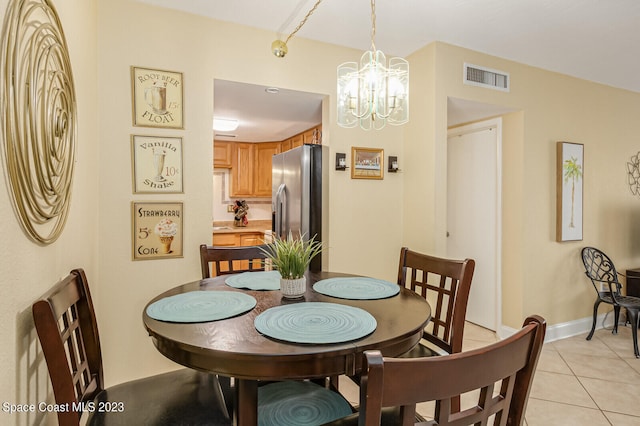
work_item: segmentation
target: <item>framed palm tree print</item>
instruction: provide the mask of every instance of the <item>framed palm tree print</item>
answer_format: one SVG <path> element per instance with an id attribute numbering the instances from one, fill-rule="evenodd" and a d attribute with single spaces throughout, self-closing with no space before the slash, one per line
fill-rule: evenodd
<path id="1" fill-rule="evenodd" d="M 583 185 L 584 163 L 584 148 L 583 144 L 567 142 L 557 142 L 557 184 L 556 205 L 557 209 L 556 226 L 556 238 L 557 242 L 572 241 L 579 241 L 583 239 Z"/>

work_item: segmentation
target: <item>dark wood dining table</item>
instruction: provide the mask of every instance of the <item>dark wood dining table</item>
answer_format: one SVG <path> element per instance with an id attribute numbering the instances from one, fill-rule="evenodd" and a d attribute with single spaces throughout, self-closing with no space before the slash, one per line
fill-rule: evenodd
<path id="1" fill-rule="evenodd" d="M 211 291 L 241 291 L 254 297 L 258 302 L 251 311 L 231 318 L 209 322 L 191 323 L 175 323 L 156 320 L 148 316 L 146 306 L 143 313 L 143 322 L 157 350 L 172 361 L 187 367 L 235 378 L 236 396 L 234 411 L 234 423 L 241 426 L 257 424 L 257 399 L 258 381 L 268 381 L 290 379 L 308 379 L 352 375 L 362 372 L 363 351 L 377 349 L 385 356 L 398 356 L 413 348 L 420 340 L 423 329 L 431 317 L 431 308 L 424 299 L 409 289 L 401 288 L 399 294 L 388 298 L 372 300 L 351 300 L 332 297 L 321 294 L 312 289 L 314 282 L 324 279 L 350 275 L 328 272 L 308 272 L 307 277 L 307 290 L 303 299 L 284 299 L 279 290 L 265 291 L 239 290 L 225 284 L 226 275 L 192 282 L 175 287 L 155 297 L 147 305 L 168 296 L 200 290 Z M 327 302 L 361 308 L 367 311 L 375 318 L 377 325 L 372 333 L 357 340 L 334 344 L 297 344 L 280 341 L 264 336 L 255 329 L 254 320 L 261 313 L 272 307 L 304 302 Z"/>

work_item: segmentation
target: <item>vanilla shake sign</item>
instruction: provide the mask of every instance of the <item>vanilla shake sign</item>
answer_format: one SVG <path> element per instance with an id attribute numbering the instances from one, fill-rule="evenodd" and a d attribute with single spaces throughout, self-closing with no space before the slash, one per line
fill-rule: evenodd
<path id="1" fill-rule="evenodd" d="M 152 127 L 157 127 L 183 129 L 183 80 L 182 73 L 142 68 L 132 66 L 133 104 L 133 126 Z"/>
<path id="2" fill-rule="evenodd" d="M 174 137 L 163 137 L 132 135 L 133 187 L 133 193 L 183 193 L 183 179 L 182 138 Z"/>
<path id="3" fill-rule="evenodd" d="M 175 257 L 183 257 L 183 204 L 179 202 L 172 203 L 152 202 L 132 202 L 133 228 L 133 260 L 142 260 Z"/>

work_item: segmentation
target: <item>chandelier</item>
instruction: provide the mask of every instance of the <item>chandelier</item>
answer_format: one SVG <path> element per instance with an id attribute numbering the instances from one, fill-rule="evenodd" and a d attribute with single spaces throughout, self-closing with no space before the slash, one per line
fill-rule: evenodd
<path id="1" fill-rule="evenodd" d="M 359 64 L 355 62 L 346 62 L 337 67 L 337 119 L 338 125 L 348 128 L 355 127 L 359 124 L 362 129 L 367 130 L 373 129 L 378 130 L 383 128 L 387 122 L 391 125 L 401 125 L 408 122 L 409 112 L 409 65 L 405 59 L 394 57 L 390 59 L 388 63 L 383 52 L 376 49 L 374 42 L 376 30 L 375 0 L 371 0 L 371 19 L 372 23 L 371 38 L 371 50 L 364 53 L 361 58 Z"/>

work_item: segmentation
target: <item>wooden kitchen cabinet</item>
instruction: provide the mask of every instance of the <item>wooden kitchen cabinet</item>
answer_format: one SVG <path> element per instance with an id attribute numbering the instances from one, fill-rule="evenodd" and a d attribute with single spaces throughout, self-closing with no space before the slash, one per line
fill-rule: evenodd
<path id="1" fill-rule="evenodd" d="M 213 238 L 212 245 L 217 246 L 234 247 L 259 245 L 263 244 L 264 237 L 264 233 L 260 232 L 229 232 L 227 233 L 213 233 Z"/>
<path id="2" fill-rule="evenodd" d="M 230 197 L 272 197 L 272 156 L 303 145 L 322 141 L 318 137 L 322 125 L 318 125 L 306 131 L 281 142 L 264 142 L 258 143 L 214 141 L 214 167 L 225 167 L 230 169 Z"/>
<path id="3" fill-rule="evenodd" d="M 254 197 L 271 197 L 272 193 L 272 159 L 273 155 L 280 153 L 281 145 L 279 142 L 269 142 L 265 143 L 259 143 L 254 145 L 253 190 Z"/>
<path id="4" fill-rule="evenodd" d="M 322 140 L 321 125 L 318 125 L 306 131 L 302 134 L 303 138 L 303 144 L 321 144 Z"/>
<path id="5" fill-rule="evenodd" d="M 288 140 L 285 140 L 280 143 L 281 147 L 280 148 L 280 152 L 285 152 L 291 149 L 292 149 L 292 144 L 291 139 L 286 139 Z"/>
<path id="6" fill-rule="evenodd" d="M 244 247 L 245 246 L 251 246 L 260 245 L 264 244 L 264 233 L 240 233 L 239 236 L 239 245 Z"/>
<path id="7" fill-rule="evenodd" d="M 214 141 L 213 145 L 214 157 L 214 168 L 232 168 L 232 143 L 223 141 Z"/>
<path id="8" fill-rule="evenodd" d="M 249 197 L 253 196 L 253 183 L 254 163 L 253 156 L 255 144 L 240 142 L 233 144 L 232 157 L 231 182 L 230 195 L 234 197 Z"/>
<path id="9" fill-rule="evenodd" d="M 251 246 L 264 244 L 264 233 L 260 232 L 234 232 L 232 233 L 213 233 L 212 242 L 212 246 L 230 247 Z M 233 261 L 234 269 L 244 269 L 248 268 L 248 261 L 246 260 Z M 217 275 L 215 273 L 215 268 L 210 268 L 212 277 Z M 224 271 L 229 270 L 225 267 L 221 265 L 221 270 Z"/>
<path id="10" fill-rule="evenodd" d="M 321 131 L 322 127 L 321 124 L 309 129 L 301 133 L 291 137 L 281 142 L 280 141 L 281 149 L 281 153 L 289 150 L 303 145 L 304 144 L 322 144 L 322 135 Z M 314 134 L 316 135 L 314 139 Z"/>
<path id="11" fill-rule="evenodd" d="M 298 134 L 289 139 L 291 140 L 291 147 L 292 149 L 303 145 L 304 143 L 304 138 L 303 134 Z"/>
<path id="12" fill-rule="evenodd" d="M 226 233 L 222 234 L 218 233 L 213 233 L 212 244 L 215 246 L 238 246 L 238 241 L 237 234 L 233 233 Z"/>
<path id="13" fill-rule="evenodd" d="M 245 143 L 239 142 L 233 144 L 231 175 L 231 185 L 230 194 L 234 197 L 271 197 L 271 192 L 272 156 L 279 153 L 282 145 L 278 142 L 252 143 Z"/>

